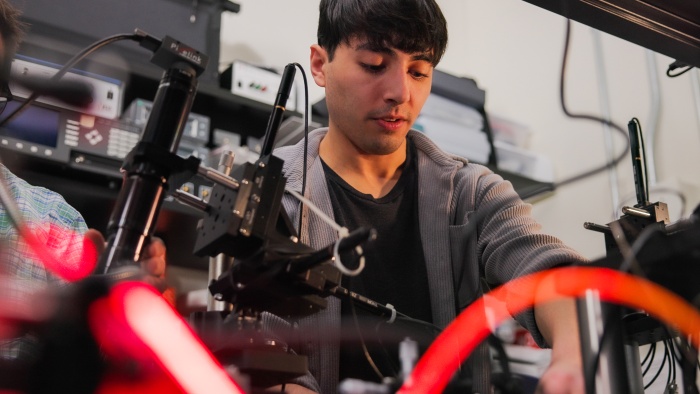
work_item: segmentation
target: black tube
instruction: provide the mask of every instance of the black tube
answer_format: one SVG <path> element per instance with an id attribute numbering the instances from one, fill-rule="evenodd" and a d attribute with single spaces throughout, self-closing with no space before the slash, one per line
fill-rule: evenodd
<path id="1" fill-rule="evenodd" d="M 96 273 L 107 274 L 118 268 L 137 265 L 144 247 L 148 242 L 155 229 L 161 205 L 164 199 L 168 178 L 171 174 L 170 164 L 167 159 L 169 154 L 175 154 L 195 96 L 197 84 L 196 73 L 192 68 L 183 63 L 177 63 L 165 72 L 160 84 L 148 122 L 142 134 L 140 142 L 129 155 L 125 161 L 126 177 L 108 224 L 107 232 L 108 242 L 107 248 L 102 255 Z"/>
<path id="2" fill-rule="evenodd" d="M 283 117 L 283 115 L 286 109 L 285 107 L 291 91 L 294 80 L 296 69 L 294 64 L 290 63 L 285 68 L 283 72 L 282 77 L 273 109 L 269 119 L 265 134 L 265 139 L 262 147 L 261 156 L 262 157 L 269 155 L 272 151 L 275 142 L 275 138 Z"/>

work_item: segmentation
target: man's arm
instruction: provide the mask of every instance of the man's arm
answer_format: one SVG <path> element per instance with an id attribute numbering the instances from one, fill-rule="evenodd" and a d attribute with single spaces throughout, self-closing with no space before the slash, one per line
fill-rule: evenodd
<path id="1" fill-rule="evenodd" d="M 551 364 L 541 377 L 537 393 L 556 394 L 581 394 L 585 393 L 579 333 L 575 302 L 573 299 L 563 299 L 535 305 L 535 319 L 540 330 L 547 342 L 552 348 Z"/>

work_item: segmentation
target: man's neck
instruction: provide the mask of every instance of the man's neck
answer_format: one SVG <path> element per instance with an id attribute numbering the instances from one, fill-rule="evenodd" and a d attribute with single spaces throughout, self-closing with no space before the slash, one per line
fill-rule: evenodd
<path id="1" fill-rule="evenodd" d="M 372 155 L 361 151 L 354 145 L 340 134 L 329 130 L 320 143 L 319 154 L 326 164 L 337 174 L 350 185 L 360 192 L 371 195 L 376 198 L 382 197 L 391 191 L 401 174 L 406 157 L 406 145 L 405 141 L 394 153 L 383 155 Z"/>

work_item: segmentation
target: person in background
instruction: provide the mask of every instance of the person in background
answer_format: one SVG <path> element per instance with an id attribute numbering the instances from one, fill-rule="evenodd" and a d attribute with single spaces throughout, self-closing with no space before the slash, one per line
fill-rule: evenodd
<path id="1" fill-rule="evenodd" d="M 94 229 L 89 229 L 80 213 L 68 204 L 61 195 L 42 187 L 33 186 L 12 173 L 4 164 L 0 163 L 0 181 L 4 181 L 11 197 L 16 203 L 27 227 L 58 261 L 66 265 L 78 264 L 83 255 L 86 242 L 93 246 L 98 255 L 104 249 L 105 241 L 101 233 Z M 21 237 L 9 218 L 5 207 L 0 204 L 0 274 L 12 284 L 11 288 L 6 287 L 0 291 L 0 301 L 13 297 L 24 297 L 49 282 L 60 282 L 61 280 L 44 267 L 37 257 Z M 6 0 L 0 0 L 0 114 L 4 110 L 8 101 L 13 100 L 8 84 L 10 66 L 25 29 L 25 25 L 19 20 L 20 12 Z M 146 273 L 143 280 L 160 289 L 165 289 L 166 249 L 162 241 L 155 238 L 145 250 L 141 260 L 142 267 Z M 20 357 L 31 357 L 36 348 L 35 340 L 29 333 L 13 339 L 0 341 L 0 360 L 11 360 Z"/>
<path id="2" fill-rule="evenodd" d="M 310 52 L 310 70 L 316 84 L 325 88 L 329 127 L 310 132 L 306 168 L 304 142 L 278 149 L 273 153 L 283 160 L 288 189 L 302 193 L 303 178 L 307 176 L 304 196 L 334 220 L 351 231 L 361 226 L 376 229 L 379 236 L 365 248 L 366 267 L 359 276 L 343 279 L 343 286 L 383 304 L 392 304 L 400 312 L 443 328 L 465 307 L 485 292 L 480 280 L 495 287 L 530 273 L 586 260 L 556 238 L 540 233 L 540 225 L 531 217 L 531 206 L 520 199 L 511 184 L 485 167 L 441 151 L 427 136 L 411 129 L 431 91 L 433 72 L 447 48 L 447 23 L 435 0 L 321 0 L 317 39 Z M 327 331 L 347 327 L 342 320 L 352 319 L 352 306 L 330 296 L 327 309 L 298 321 L 302 347 L 297 352 L 309 356 L 309 374 L 282 387 L 288 392 L 336 392 L 339 382 L 347 377 L 380 382 L 380 376 L 392 376 L 390 369 L 383 369 L 381 351 L 371 353 L 376 368 L 372 368 L 360 346 L 331 346 L 318 342 Z M 552 363 L 540 379 L 538 391 L 545 393 L 584 393 L 584 389 L 576 314 L 573 299 L 540 305 L 515 317 L 529 330 L 541 346 L 552 347 Z M 300 241 L 318 249 L 337 241 L 337 232 L 288 192 L 282 202 L 293 223 L 300 223 Z M 475 392 L 489 392 L 490 388 L 477 386 L 481 375 L 474 375 Z M 470 221 L 479 219 L 474 231 L 468 232 Z"/>

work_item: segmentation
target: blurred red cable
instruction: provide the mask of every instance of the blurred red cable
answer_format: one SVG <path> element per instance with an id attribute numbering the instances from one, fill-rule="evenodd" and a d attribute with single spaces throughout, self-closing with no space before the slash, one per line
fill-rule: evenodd
<path id="1" fill-rule="evenodd" d="M 655 317 L 675 327 L 693 340 L 696 347 L 700 330 L 700 312 L 678 295 L 650 281 L 614 270 L 601 268 L 577 267 L 568 267 L 535 273 L 508 283 L 488 293 L 492 298 L 482 297 L 467 308 L 447 327 L 428 349 L 397 393 L 437 394 L 443 391 L 463 360 L 465 360 L 474 348 L 486 338 L 490 332 L 490 324 L 484 317 L 484 310 L 489 307 L 489 303 L 508 301 L 510 313 L 515 314 L 542 303 L 568 297 L 580 297 L 587 291 L 593 289 L 599 292 L 601 300 L 643 310 Z M 490 308 L 493 315 L 493 322 L 499 324 L 511 316 L 501 308 Z"/>

